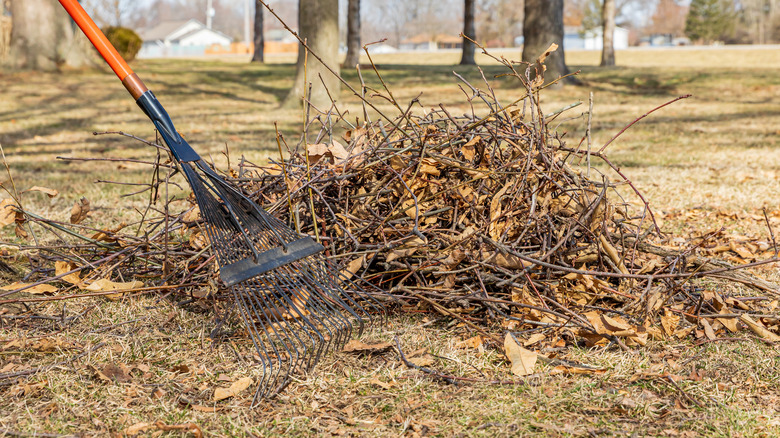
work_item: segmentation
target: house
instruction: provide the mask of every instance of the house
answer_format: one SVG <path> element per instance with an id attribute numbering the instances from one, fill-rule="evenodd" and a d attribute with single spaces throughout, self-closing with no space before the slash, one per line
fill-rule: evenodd
<path id="1" fill-rule="evenodd" d="M 602 50 L 603 46 L 602 32 L 602 28 L 598 27 L 590 30 L 585 30 L 580 26 L 565 26 L 564 31 L 564 38 L 563 45 L 566 50 Z M 614 49 L 619 50 L 629 48 L 629 30 L 621 27 L 615 27 L 613 42 Z"/>
<path id="2" fill-rule="evenodd" d="M 230 47 L 232 39 L 223 33 L 208 28 L 202 23 L 194 19 L 184 21 L 170 21 L 162 22 L 155 27 L 139 30 L 139 35 L 144 42 L 138 55 L 139 58 L 171 57 L 182 56 L 196 56 L 205 55 L 206 49 L 216 46 Z"/>
<path id="3" fill-rule="evenodd" d="M 401 41 L 399 48 L 402 50 L 418 50 L 433 51 L 443 49 L 458 49 L 462 48 L 463 38 L 454 35 L 440 34 L 433 35 L 427 34 L 420 34 Z"/>

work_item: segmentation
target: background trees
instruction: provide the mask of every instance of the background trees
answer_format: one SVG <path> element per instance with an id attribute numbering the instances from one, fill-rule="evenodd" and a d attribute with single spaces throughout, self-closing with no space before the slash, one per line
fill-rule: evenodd
<path id="1" fill-rule="evenodd" d="M 476 64 L 475 59 L 475 44 L 470 40 L 476 40 L 477 37 L 475 27 L 475 0 L 464 0 L 464 21 L 463 34 L 466 36 L 463 38 L 462 55 L 460 63 L 462 65 L 472 65 Z"/>
<path id="2" fill-rule="evenodd" d="M 251 62 L 264 62 L 264 28 L 263 30 L 264 22 L 263 17 L 264 9 L 263 5 L 255 1 L 255 9 L 253 29 L 253 38 L 254 50 Z"/>
<path id="3" fill-rule="evenodd" d="M 360 5 L 360 0 L 348 0 L 347 17 L 347 34 L 346 39 L 347 51 L 344 63 L 344 68 L 353 68 L 359 61 L 361 42 L 361 28 Z"/>
<path id="4" fill-rule="evenodd" d="M 698 40 L 706 43 L 710 43 L 723 38 L 727 33 L 733 29 L 735 14 L 733 2 L 728 0 L 691 0 L 690 9 L 685 24 L 685 32 L 687 36 L 693 40 Z"/>
<path id="5" fill-rule="evenodd" d="M 72 67 L 81 67 L 93 63 L 91 45 L 78 28 L 74 25 L 66 12 L 56 0 L 13 0 L 10 5 L 10 9 L 13 19 L 9 62 L 17 68 L 53 71 L 64 65 Z"/>
<path id="6" fill-rule="evenodd" d="M 524 11 L 523 31 L 524 43 L 522 55 L 522 61 L 532 63 L 554 42 L 559 48 L 548 57 L 545 63 L 546 67 L 545 77 L 548 81 L 569 73 L 565 60 L 563 41 L 564 30 L 563 19 L 563 0 L 525 0 Z"/>
<path id="7" fill-rule="evenodd" d="M 299 0 L 298 17 L 299 35 L 320 58 L 338 74 L 339 70 L 338 43 L 338 0 Z M 293 88 L 285 99 L 283 105 L 287 107 L 300 105 L 305 92 L 309 101 L 320 110 L 325 111 L 330 107 L 331 100 L 328 93 L 336 99 L 340 89 L 340 82 L 321 62 L 311 55 L 307 57 L 305 48 L 300 45 L 298 53 L 296 76 Z M 308 82 L 312 85 L 311 95 L 308 95 Z"/>
<path id="8" fill-rule="evenodd" d="M 600 66 L 615 66 L 614 40 L 614 33 L 616 25 L 616 7 L 615 0 L 603 0 L 602 11 L 602 40 L 603 42 Z"/>

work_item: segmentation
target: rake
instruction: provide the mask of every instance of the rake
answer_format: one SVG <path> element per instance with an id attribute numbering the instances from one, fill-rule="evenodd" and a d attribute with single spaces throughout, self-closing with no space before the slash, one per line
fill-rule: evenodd
<path id="1" fill-rule="evenodd" d="M 276 395 L 291 381 L 292 375 L 310 370 L 326 351 L 341 347 L 352 334 L 356 321 L 360 333 L 373 313 L 382 312 L 382 305 L 353 281 L 339 274 L 323 255 L 324 247 L 309 236 L 300 235 L 269 214 L 213 170 L 178 133 L 165 109 L 129 66 L 76 0 L 59 0 L 63 6 L 116 74 L 142 110 L 151 120 L 189 183 L 203 218 L 206 235 L 217 260 L 221 279 L 229 289 L 252 342 L 263 371 L 253 402 Z"/>

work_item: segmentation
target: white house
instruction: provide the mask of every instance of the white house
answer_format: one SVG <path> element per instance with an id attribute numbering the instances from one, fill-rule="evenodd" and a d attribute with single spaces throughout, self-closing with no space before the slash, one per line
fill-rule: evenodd
<path id="1" fill-rule="evenodd" d="M 144 58 L 185 56 L 196 56 L 203 55 L 206 49 L 215 45 L 229 47 L 232 41 L 230 37 L 220 32 L 208 28 L 202 23 L 194 19 L 184 21 L 171 21 L 163 22 L 152 28 L 139 30 L 139 35 L 143 41 L 143 45 L 137 57 Z"/>
<path id="2" fill-rule="evenodd" d="M 567 50 L 599 50 L 603 49 L 602 30 L 601 26 L 584 32 L 581 27 L 566 26 L 564 32 L 564 48 Z M 616 50 L 625 49 L 629 47 L 629 31 L 621 27 L 615 27 L 613 45 Z"/>

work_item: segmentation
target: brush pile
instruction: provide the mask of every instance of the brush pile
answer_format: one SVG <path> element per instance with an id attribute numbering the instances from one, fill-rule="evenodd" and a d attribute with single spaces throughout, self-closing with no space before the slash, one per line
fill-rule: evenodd
<path id="1" fill-rule="evenodd" d="M 291 151 L 289 160 L 251 170 L 241 169 L 246 191 L 306 234 L 317 234 L 347 276 L 358 276 L 399 298 L 406 310 L 436 312 L 488 333 L 502 327 L 514 332 L 558 328 L 568 342 L 590 344 L 614 342 L 622 347 L 645 344 L 649 337 L 685 336 L 693 332 L 714 339 L 718 330 L 736 331 L 739 319 L 766 340 L 775 340 L 780 327 L 772 313 L 777 305 L 777 287 L 725 263 L 697 256 L 697 251 L 715 243 L 705 238 L 689 248 L 665 248 L 650 243 L 664 241 L 645 199 L 601 151 L 590 153 L 590 146 L 569 147 L 548 126 L 560 113 L 545 116 L 538 104 L 540 82 L 515 74 L 525 86 L 525 97 L 502 107 L 491 90 L 485 93 L 470 84 L 470 114 L 454 115 L 443 106 L 426 111 L 406 111 L 390 122 L 381 121 L 350 128 L 338 139 L 331 125 L 325 125 L 314 142 L 306 142 L 306 150 Z M 745 301 L 691 280 L 706 277 L 725 277 L 761 290 L 774 298 Z M 612 168 L 620 179 L 615 182 L 589 165 L 591 156 Z M 633 205 L 623 198 L 617 186 L 634 189 Z M 769 250 L 770 262 L 778 258 Z"/>
<path id="2" fill-rule="evenodd" d="M 370 283 L 398 302 L 402 311 L 438 313 L 489 339 L 504 330 L 525 337 L 555 331 L 555 342 L 584 345 L 643 345 L 651 338 L 694 336 L 707 341 L 747 328 L 767 343 L 780 341 L 777 308 L 778 287 L 739 269 L 778 261 L 776 253 L 764 244 L 764 259 L 736 266 L 706 257 L 708 248 L 724 246 L 712 235 L 672 248 L 659 229 L 645 199 L 602 151 L 592 151 L 588 139 L 573 147 L 566 144 L 549 125 L 565 111 L 545 115 L 538 103 L 543 81 L 516 72 L 512 63 L 505 63 L 522 85 L 520 99 L 502 105 L 487 80 L 484 92 L 462 78 L 468 97 L 462 110 L 415 108 L 416 100 L 403 110 L 388 91 L 384 98 L 396 105 L 400 116 L 350 126 L 336 106 L 312 120 L 322 122 L 320 133 L 289 152 L 289 159 L 260 166 L 245 162 L 225 173 L 261 205 L 300 232 L 318 237 L 345 277 Z M 194 202 L 180 200 L 155 207 L 159 192 L 172 175 L 173 168 L 158 158 L 150 191 L 150 204 L 140 223 L 103 230 L 70 224 L 49 220 L 24 211 L 10 201 L 2 206 L 6 224 L 16 224 L 17 234 L 26 233 L 22 224 L 35 223 L 57 234 L 60 244 L 25 248 L 32 268 L 21 283 L 10 284 L 0 295 L 0 305 L 27 301 L 15 293 L 48 284 L 64 284 L 56 293 L 111 295 L 158 290 L 168 293 L 187 293 L 196 303 L 209 296 L 225 299 Z M 762 297 L 747 297 L 735 293 L 735 283 L 761 291 Z M 81 242 L 65 244 L 65 234 L 77 235 Z"/>

